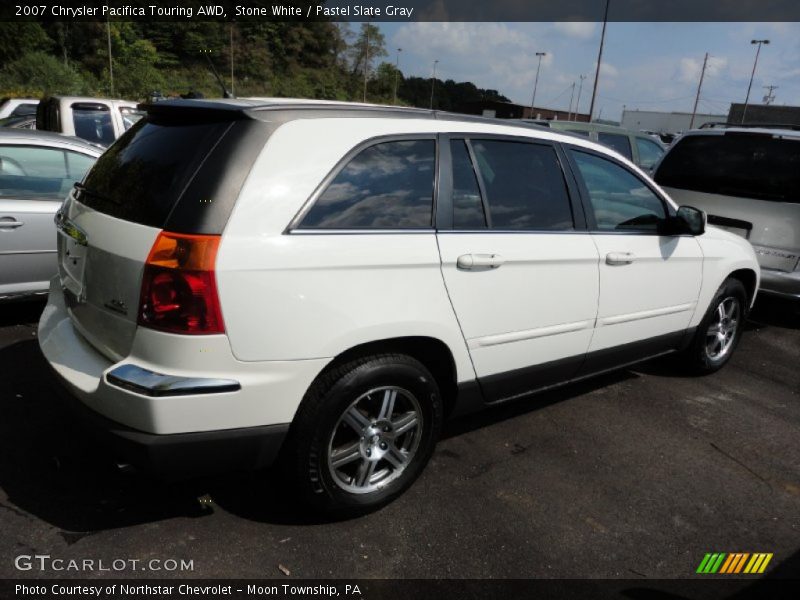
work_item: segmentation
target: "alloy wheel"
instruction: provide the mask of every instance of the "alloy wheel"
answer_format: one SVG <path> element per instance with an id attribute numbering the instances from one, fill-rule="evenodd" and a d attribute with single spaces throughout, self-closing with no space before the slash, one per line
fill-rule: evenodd
<path id="1" fill-rule="evenodd" d="M 327 464 L 335 485 L 348 492 L 360 494 L 374 492 L 398 478 L 408 467 L 419 447 L 423 424 L 423 415 L 418 399 L 410 392 L 399 387 L 387 386 L 373 389 L 359 396 L 342 414 L 333 430 L 328 446 Z"/>
<path id="2" fill-rule="evenodd" d="M 734 343 L 741 316 L 741 309 L 739 300 L 733 296 L 728 296 L 721 300 L 717 307 L 712 320 L 706 332 L 706 352 L 708 357 L 715 361 L 719 361 L 730 353 Z"/>

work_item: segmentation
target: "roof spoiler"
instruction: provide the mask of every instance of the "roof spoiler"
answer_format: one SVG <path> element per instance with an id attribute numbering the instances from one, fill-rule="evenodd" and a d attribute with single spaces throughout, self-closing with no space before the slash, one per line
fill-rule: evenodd
<path id="1" fill-rule="evenodd" d="M 198 120 L 238 120 L 251 118 L 246 111 L 249 107 L 238 105 L 229 105 L 214 101 L 174 99 L 160 101 L 153 103 L 141 103 L 136 107 L 141 110 L 146 111 L 148 115 L 159 118 Z"/>

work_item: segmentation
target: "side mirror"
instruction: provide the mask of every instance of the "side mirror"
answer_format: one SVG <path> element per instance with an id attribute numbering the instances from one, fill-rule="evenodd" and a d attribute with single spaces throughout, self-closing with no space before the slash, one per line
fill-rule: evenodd
<path id="1" fill-rule="evenodd" d="M 678 208 L 676 215 L 676 219 L 685 223 L 685 232 L 695 236 L 701 235 L 705 232 L 707 224 L 707 216 L 706 212 L 691 206 L 683 205 Z"/>

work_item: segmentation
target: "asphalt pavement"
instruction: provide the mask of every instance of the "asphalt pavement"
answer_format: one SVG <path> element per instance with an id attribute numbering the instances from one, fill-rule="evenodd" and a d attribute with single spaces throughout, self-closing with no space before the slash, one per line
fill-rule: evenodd
<path id="1" fill-rule="evenodd" d="M 773 552 L 767 574 L 800 576 L 800 319 L 789 304 L 760 301 L 732 362 L 718 374 L 697 379 L 677 375 L 669 361 L 658 361 L 551 392 L 446 425 L 446 433 L 421 479 L 400 500 L 369 516 L 338 522 L 323 521 L 292 503 L 276 473 L 237 474 L 179 483 L 164 483 L 113 468 L 113 459 L 82 432 L 59 407 L 35 338 L 41 303 L 0 305 L 0 577 L 97 577 L 420 578 L 678 578 L 692 576 L 706 552 Z M 50 555 L 53 559 L 102 561 L 108 569 L 114 560 L 140 561 L 135 568 L 91 572 L 18 570 L 14 560 L 19 556 Z M 140 570 L 150 560 L 191 561 L 192 571 Z"/>

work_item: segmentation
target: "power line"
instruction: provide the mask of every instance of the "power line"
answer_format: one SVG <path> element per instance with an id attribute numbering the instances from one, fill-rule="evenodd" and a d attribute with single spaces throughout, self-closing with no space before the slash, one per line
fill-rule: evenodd
<path id="1" fill-rule="evenodd" d="M 597 97 L 604 99 L 624 103 L 628 105 L 635 104 L 655 104 L 678 101 L 693 98 L 695 94 L 690 94 L 688 95 L 679 97 L 656 100 L 638 100 L 624 99 L 600 95 Z"/>
<path id="2" fill-rule="evenodd" d="M 552 104 L 562 96 L 569 90 L 572 88 L 573 84 L 571 83 L 561 92 L 556 96 L 549 101 L 544 104 Z"/>

